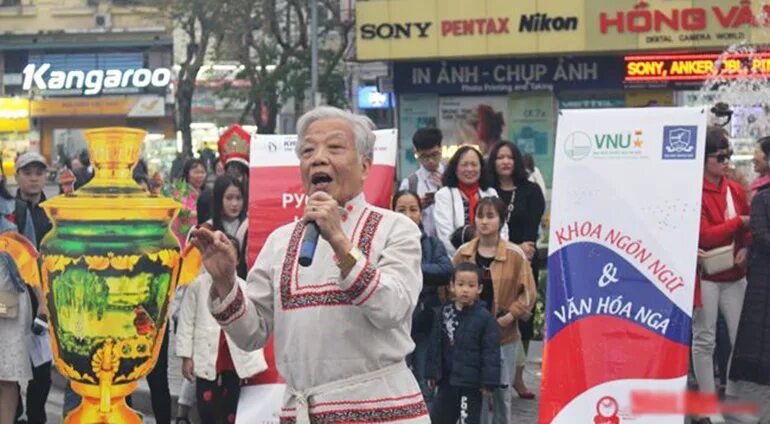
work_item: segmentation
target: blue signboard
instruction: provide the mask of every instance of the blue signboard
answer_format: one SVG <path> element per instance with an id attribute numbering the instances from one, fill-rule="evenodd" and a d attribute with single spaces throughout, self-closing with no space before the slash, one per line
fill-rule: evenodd
<path id="1" fill-rule="evenodd" d="M 359 109 L 387 109 L 393 107 L 392 94 L 390 93 L 379 93 L 376 86 L 359 86 L 357 93 L 357 103 Z"/>
<path id="2" fill-rule="evenodd" d="M 623 89 L 624 62 L 622 57 L 606 56 L 584 56 L 580 57 L 556 57 L 517 59 L 504 59 L 461 61 L 394 62 L 394 85 L 396 93 L 432 93 L 442 95 L 451 95 L 506 94 L 511 92 L 544 90 L 555 91 L 566 90 Z"/>

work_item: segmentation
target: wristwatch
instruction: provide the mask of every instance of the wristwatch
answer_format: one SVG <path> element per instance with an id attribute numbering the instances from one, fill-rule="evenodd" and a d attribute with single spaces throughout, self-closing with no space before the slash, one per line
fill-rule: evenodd
<path id="1" fill-rule="evenodd" d="M 353 247 L 349 252 L 342 257 L 337 260 L 336 264 L 343 274 L 347 274 L 354 266 L 361 257 L 362 253 L 357 247 Z"/>

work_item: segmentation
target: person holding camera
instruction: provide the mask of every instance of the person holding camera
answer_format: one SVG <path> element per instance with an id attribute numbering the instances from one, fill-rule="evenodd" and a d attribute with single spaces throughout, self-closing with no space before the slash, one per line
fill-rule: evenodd
<path id="1" fill-rule="evenodd" d="M 400 191 L 408 190 L 417 194 L 423 209 L 422 218 L 422 224 L 424 233 L 429 236 L 436 236 L 433 213 L 434 193 L 442 187 L 442 176 L 445 168 L 442 162 L 442 132 L 436 128 L 419 128 L 413 136 L 412 141 L 415 155 L 420 164 L 418 170 L 402 180 L 399 187 Z"/>

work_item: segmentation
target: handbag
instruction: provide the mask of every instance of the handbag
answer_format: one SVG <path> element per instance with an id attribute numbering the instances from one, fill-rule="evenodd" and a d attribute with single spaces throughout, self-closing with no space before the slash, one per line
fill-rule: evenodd
<path id="1" fill-rule="evenodd" d="M 14 319 L 17 318 L 19 310 L 19 291 L 0 291 L 0 318 Z"/>
<path id="2" fill-rule="evenodd" d="M 703 270 L 706 275 L 713 275 L 731 269 L 735 266 L 734 259 L 734 242 L 728 245 L 708 250 L 704 254 L 701 262 Z M 735 209 L 734 203 L 730 187 L 728 185 L 726 197 L 727 208 L 725 214 L 726 220 L 731 219 L 737 215 Z"/>

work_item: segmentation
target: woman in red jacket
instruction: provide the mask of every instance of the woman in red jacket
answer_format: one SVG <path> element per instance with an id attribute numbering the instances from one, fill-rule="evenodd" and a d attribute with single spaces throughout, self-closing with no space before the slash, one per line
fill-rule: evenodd
<path id="1" fill-rule="evenodd" d="M 747 248 L 752 240 L 748 225 L 750 211 L 745 192 L 739 184 L 726 178 L 731 152 L 727 132 L 721 127 L 710 127 L 707 132 L 702 202 L 699 237 L 699 248 L 706 252 L 722 247 L 732 245 L 732 264 L 728 259 L 726 265 L 714 265 L 708 258 L 704 259 L 700 285 L 701 308 L 695 310 L 693 322 L 693 367 L 701 392 L 715 392 L 713 361 L 717 318 L 720 310 L 727 323 L 730 341 L 734 345 L 747 283 L 746 278 Z M 712 423 L 725 422 L 721 415 L 709 416 Z"/>

